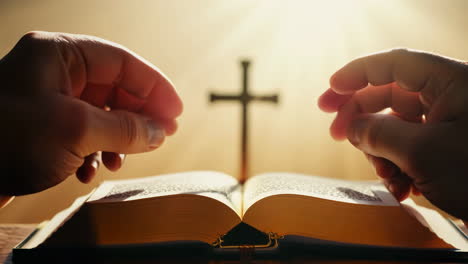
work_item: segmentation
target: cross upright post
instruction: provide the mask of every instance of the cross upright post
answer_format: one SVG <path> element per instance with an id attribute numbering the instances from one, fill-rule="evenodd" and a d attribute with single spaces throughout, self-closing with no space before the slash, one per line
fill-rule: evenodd
<path id="1" fill-rule="evenodd" d="M 241 135 L 240 178 L 240 183 L 244 183 L 248 177 L 249 172 L 248 137 L 248 106 L 250 102 L 255 101 L 268 102 L 276 104 L 278 103 L 279 97 L 277 94 L 257 96 L 249 94 L 249 78 L 248 71 L 250 64 L 249 60 L 241 60 L 242 74 L 242 89 L 241 93 L 232 95 L 220 94 L 214 93 L 210 93 L 210 102 L 225 101 L 235 101 L 240 102 L 242 107 L 241 111 L 242 115 L 241 118 L 242 122 Z"/>

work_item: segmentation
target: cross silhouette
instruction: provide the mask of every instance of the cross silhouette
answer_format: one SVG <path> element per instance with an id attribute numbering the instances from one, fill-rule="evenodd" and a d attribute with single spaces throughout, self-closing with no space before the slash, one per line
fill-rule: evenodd
<path id="1" fill-rule="evenodd" d="M 242 107 L 242 119 L 241 150 L 240 179 L 240 183 L 244 183 L 248 176 L 249 171 L 248 146 L 248 106 L 250 102 L 255 101 L 268 102 L 276 104 L 278 103 L 279 97 L 277 94 L 267 95 L 253 95 L 249 93 L 249 86 L 248 69 L 250 65 L 250 60 L 242 60 L 241 65 L 243 74 L 242 81 L 242 89 L 241 93 L 233 95 L 210 93 L 210 102 L 225 101 L 237 101 L 241 103 Z"/>

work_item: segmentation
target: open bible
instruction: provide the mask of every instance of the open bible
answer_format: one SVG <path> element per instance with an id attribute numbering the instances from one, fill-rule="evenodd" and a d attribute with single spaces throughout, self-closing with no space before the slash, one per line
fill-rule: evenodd
<path id="1" fill-rule="evenodd" d="M 216 248 L 233 248 L 242 246 L 263 247 L 273 247 L 287 237 L 342 244 L 399 248 L 464 250 L 468 248 L 467 240 L 450 222 L 433 210 L 421 207 L 410 201 L 400 204 L 381 183 L 374 181 L 350 181 L 290 173 L 267 173 L 252 177 L 244 185 L 240 185 L 235 178 L 219 172 L 195 171 L 135 179 L 104 182 L 88 196 L 78 198 L 71 207 L 57 215 L 18 247 L 24 249 L 70 245 L 89 246 L 140 245 L 180 241 L 198 241 Z"/>

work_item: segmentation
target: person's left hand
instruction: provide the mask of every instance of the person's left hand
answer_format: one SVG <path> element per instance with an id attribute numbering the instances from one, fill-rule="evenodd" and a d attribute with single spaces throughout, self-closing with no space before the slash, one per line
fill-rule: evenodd
<path id="1" fill-rule="evenodd" d="M 0 60 L 0 121 L 3 125 L 0 135 L 2 151 L 0 155 L 0 195 L 17 195 L 38 192 L 57 184 L 75 173 L 80 181 L 89 182 L 94 176 L 99 165 L 101 150 L 103 164 L 111 170 L 119 169 L 123 161 L 123 156 L 116 153 L 139 153 L 153 150 L 162 144 L 165 136 L 173 134 L 178 126 L 175 119 L 182 111 L 182 103 L 170 81 L 156 67 L 120 45 L 94 37 L 61 33 L 31 32 L 22 37 L 10 53 Z"/>
<path id="2" fill-rule="evenodd" d="M 326 112 L 338 112 L 330 128 L 331 136 L 338 140 L 347 139 L 357 148 L 365 153 L 391 193 L 400 201 L 406 199 L 412 190 L 416 194 L 421 193 L 434 205 L 448 213 L 465 221 L 468 221 L 468 199 L 466 187 L 468 183 L 466 158 L 468 154 L 468 140 L 466 136 L 468 131 L 468 66 L 466 62 L 426 52 L 407 49 L 396 49 L 376 53 L 353 60 L 332 75 L 329 88 L 318 100 L 319 107 Z M 389 108 L 389 113 L 378 113 Z"/>

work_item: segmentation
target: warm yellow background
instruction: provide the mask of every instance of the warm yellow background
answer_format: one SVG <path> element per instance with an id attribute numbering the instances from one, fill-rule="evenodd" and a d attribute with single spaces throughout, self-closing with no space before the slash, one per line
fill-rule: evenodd
<path id="1" fill-rule="evenodd" d="M 375 177 L 365 158 L 347 143 L 334 142 L 328 135 L 328 128 L 333 116 L 319 111 L 316 105 L 317 98 L 328 86 L 328 78 L 337 69 L 354 57 L 392 47 L 407 47 L 432 51 L 463 59 L 468 58 L 468 35 L 465 30 L 468 25 L 468 1 L 408 0 L 393 1 L 375 0 L 364 1 L 250 0 L 235 1 L 229 0 L 156 0 L 139 1 L 117 0 L 98 1 L 92 0 L 69 1 L 57 0 L 29 1 L 1 0 L 0 5 L 0 56 L 5 55 L 25 32 L 32 30 L 57 31 L 95 35 L 120 43 L 135 51 L 159 67 L 172 79 L 185 103 L 185 110 L 180 120 L 180 130 L 176 135 L 168 139 L 162 148 L 151 153 L 129 156 L 123 169 L 114 174 L 102 168 L 93 184 L 82 185 L 73 176 L 60 185 L 41 193 L 17 198 L 11 205 L 0 211 L 0 222 L 37 222 L 50 217 L 80 195 L 88 192 L 102 180 L 145 176 L 179 171 L 207 169 L 223 171 L 235 175 L 238 171 L 239 134 L 240 130 L 240 109 L 238 105 L 228 104 L 208 105 L 208 94 L 211 90 L 237 92 L 240 88 L 240 76 L 239 57 L 253 58 L 251 88 L 256 93 L 275 91 L 281 93 L 281 104 L 277 107 L 261 104 L 253 105 L 251 121 L 252 172 L 289 171 L 351 179 L 367 179 Z"/>

